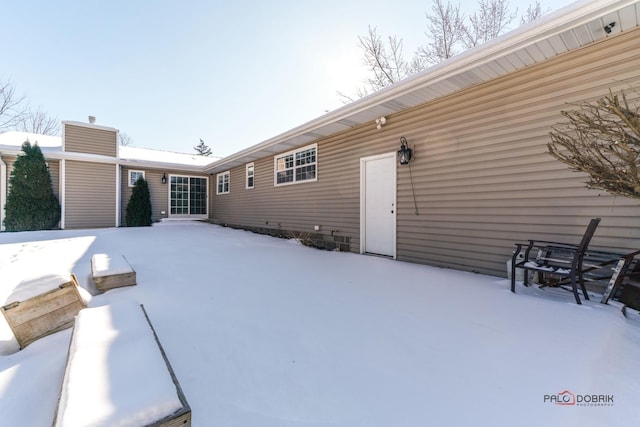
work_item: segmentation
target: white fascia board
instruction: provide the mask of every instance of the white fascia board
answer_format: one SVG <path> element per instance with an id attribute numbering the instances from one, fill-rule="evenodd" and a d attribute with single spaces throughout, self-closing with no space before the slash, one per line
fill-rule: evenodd
<path id="1" fill-rule="evenodd" d="M 353 102 L 284 133 L 231 155 L 204 167 L 205 171 L 212 173 L 247 162 L 249 156 L 278 145 L 294 137 L 311 132 L 322 127 L 351 117 L 399 97 L 423 88 L 437 84 L 446 79 L 491 62 L 543 40 L 562 33 L 570 29 L 584 24 L 594 19 L 638 2 L 638 0 L 582 0 L 516 29 L 473 49 L 468 50 L 388 87 Z"/>
<path id="2" fill-rule="evenodd" d="M 92 124 L 82 122 L 70 121 L 62 121 L 63 128 L 64 130 L 64 125 L 68 124 L 71 125 L 75 126 L 88 128 L 109 131 L 118 133 L 120 131 L 116 128 Z"/>
<path id="3" fill-rule="evenodd" d="M 152 161 L 129 160 L 125 159 L 118 159 L 118 164 L 125 166 L 134 167 L 143 169 L 145 168 L 164 169 L 174 171 L 180 171 L 201 173 L 205 173 L 204 166 L 190 165 L 171 163 Z"/>
<path id="4" fill-rule="evenodd" d="M 0 151 L 0 213 L 0 232 L 5 230 L 4 222 L 5 216 L 5 210 L 4 208 L 6 204 L 7 190 L 8 183 L 6 169 L 6 165 L 2 159 L 2 151 Z"/>
<path id="5" fill-rule="evenodd" d="M 86 153 L 64 152 L 58 147 L 41 147 L 41 151 L 46 159 L 59 160 L 71 160 L 98 163 L 117 164 L 142 168 L 149 167 L 147 168 L 174 170 L 205 173 L 203 166 L 151 161 L 147 161 L 131 159 L 120 159 L 108 156 Z M 0 150 L 4 155 L 18 156 L 24 154 L 20 147 L 1 145 Z"/>

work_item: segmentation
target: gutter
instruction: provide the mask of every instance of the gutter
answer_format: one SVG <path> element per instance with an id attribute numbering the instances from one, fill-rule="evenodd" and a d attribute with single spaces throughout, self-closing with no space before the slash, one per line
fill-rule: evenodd
<path id="1" fill-rule="evenodd" d="M 235 162 L 251 161 L 264 156 L 257 153 L 285 143 L 289 140 L 305 134 L 311 133 L 320 128 L 343 121 L 400 97 L 421 89 L 434 86 L 446 79 L 504 57 L 519 50 L 567 31 L 630 5 L 637 3 L 637 0 L 583 0 L 569 5 L 542 18 L 536 22 L 530 23 L 513 30 L 486 43 L 466 51 L 383 89 L 267 140 L 242 150 L 204 167 L 204 171 L 214 173 L 227 168 Z M 273 154 L 281 150 L 275 150 Z"/>

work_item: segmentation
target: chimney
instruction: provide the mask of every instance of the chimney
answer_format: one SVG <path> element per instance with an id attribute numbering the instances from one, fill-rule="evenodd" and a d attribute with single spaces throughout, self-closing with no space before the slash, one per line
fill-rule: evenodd
<path id="1" fill-rule="evenodd" d="M 96 118 L 95 116 L 88 116 L 88 120 L 90 124 L 95 124 Z"/>

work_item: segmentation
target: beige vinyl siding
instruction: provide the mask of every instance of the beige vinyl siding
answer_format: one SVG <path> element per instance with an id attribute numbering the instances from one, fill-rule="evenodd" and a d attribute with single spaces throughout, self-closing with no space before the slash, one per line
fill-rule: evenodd
<path id="1" fill-rule="evenodd" d="M 123 165 L 121 175 L 121 225 L 126 226 L 126 207 L 131 196 L 133 188 L 128 186 L 128 174 L 129 170 L 144 171 L 145 176 L 149 189 L 152 207 L 152 221 L 156 222 L 169 216 L 169 199 L 170 175 L 174 175 L 194 177 L 209 178 L 207 175 L 201 175 L 171 170 L 160 170 L 125 167 Z M 167 184 L 162 184 L 162 177 L 165 173 L 167 177 Z M 164 210 L 165 216 L 161 215 Z"/>
<path id="2" fill-rule="evenodd" d="M 608 93 L 610 87 L 616 90 L 640 81 L 637 70 L 640 65 L 640 52 L 632 47 L 638 44 L 640 30 L 632 32 L 464 92 L 405 114 L 397 125 L 412 129 L 405 135 L 415 147 L 416 160 L 410 165 L 419 214 L 415 216 L 409 169 L 404 167 L 398 168 L 398 259 L 505 276 L 505 264 L 516 240 L 538 239 L 577 242 L 592 217 L 604 218 L 591 245 L 609 249 L 634 250 L 640 247 L 640 201 L 610 195 L 603 191 L 585 189 L 586 176 L 569 170 L 567 166 L 545 153 L 551 126 L 563 120 L 559 111 L 575 107 L 567 104 L 596 99 Z"/>
<path id="3" fill-rule="evenodd" d="M 314 233 L 314 225 L 319 225 L 323 233 L 350 237 L 352 251 L 357 251 L 359 246 L 359 171 L 360 157 L 397 150 L 395 142 L 385 138 L 379 138 L 380 134 L 368 129 L 324 140 L 318 145 L 317 158 L 317 181 L 280 186 L 274 186 L 274 161 L 272 156 L 254 161 L 255 173 L 253 189 L 245 189 L 245 165 L 231 169 L 230 186 L 230 194 L 217 195 L 212 191 L 211 218 L 229 224 Z M 358 144 L 362 140 L 367 140 L 367 144 Z"/>
<path id="4" fill-rule="evenodd" d="M 112 227 L 116 225 L 116 186 L 117 166 L 113 164 L 94 163 L 66 160 L 65 165 L 66 174 L 65 183 L 65 228 L 85 228 Z"/>
<path id="5" fill-rule="evenodd" d="M 282 187 L 273 187 L 273 156 L 255 160 L 255 189 L 244 190 L 244 165 L 231 169 L 231 193 L 224 195 L 212 195 L 212 218 L 230 224 L 313 232 L 313 225 L 321 225 L 324 233 L 334 230 L 351 237 L 351 250 L 359 251 L 360 205 L 360 158 L 399 150 L 399 138 L 404 135 L 415 152 L 410 166 L 397 166 L 397 258 L 401 260 L 505 276 L 505 264 L 517 240 L 538 239 L 577 242 L 592 217 L 604 218 L 592 241 L 594 246 L 611 249 L 630 250 L 640 249 L 640 201 L 611 195 L 603 191 L 585 189 L 586 176 L 572 171 L 545 152 L 551 126 L 562 120 L 560 110 L 572 108 L 571 103 L 596 99 L 614 90 L 640 84 L 640 30 L 633 30 L 549 61 L 404 112 L 387 116 L 387 125 L 378 131 L 373 123 L 318 141 L 318 181 Z"/>
<path id="6" fill-rule="evenodd" d="M 150 194 L 152 209 L 152 221 L 158 221 L 163 217 L 161 211 L 168 213 L 168 184 L 162 184 L 162 178 L 163 172 L 145 169 L 122 167 L 121 182 L 121 225 L 126 226 L 126 208 L 132 193 L 133 187 L 128 187 L 129 170 L 143 170 L 145 173 L 145 179 L 147 182 Z"/>
<path id="7" fill-rule="evenodd" d="M 108 130 L 74 125 L 66 123 L 64 130 L 64 150 L 68 152 L 76 152 L 102 155 L 114 157 L 117 155 L 117 132 Z"/>
<path id="8" fill-rule="evenodd" d="M 47 165 L 48 165 L 51 178 L 53 191 L 57 198 L 60 200 L 59 167 L 59 160 L 46 160 Z M 3 160 L 7 167 L 7 172 L 6 177 L 0 177 L 0 185 L 3 185 L 3 179 L 6 179 L 6 182 L 9 183 L 10 175 L 13 169 L 16 158 L 15 156 L 9 157 L 2 156 L 2 160 Z M 7 195 L 10 190 L 7 187 Z"/>

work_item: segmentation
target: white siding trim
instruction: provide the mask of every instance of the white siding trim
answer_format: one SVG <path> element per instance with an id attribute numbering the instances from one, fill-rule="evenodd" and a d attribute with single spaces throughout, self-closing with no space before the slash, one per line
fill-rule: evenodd
<path id="1" fill-rule="evenodd" d="M 116 198 L 116 204 L 115 209 L 116 219 L 115 224 L 116 222 L 116 227 L 120 227 L 121 217 L 120 210 L 122 193 L 120 185 L 121 183 L 121 167 L 118 163 L 115 166 L 116 180 L 115 178 Z"/>
<path id="2" fill-rule="evenodd" d="M 120 130 L 116 129 L 116 158 L 118 158 L 120 157 L 119 153 L 120 153 L 119 147 L 120 149 L 119 132 L 119 131 Z"/>
<path id="3" fill-rule="evenodd" d="M 65 150 L 65 131 L 66 125 L 65 127 L 65 122 L 62 122 L 62 126 L 61 145 L 61 150 L 64 154 Z"/>
<path id="4" fill-rule="evenodd" d="M 0 187 L 0 232 L 5 230 L 4 224 L 5 214 L 5 210 L 4 208 L 6 203 L 7 193 L 7 189 L 8 181 L 6 172 L 7 170 L 6 164 L 4 162 L 1 157 L 1 152 L 0 155 L 0 177 L 2 184 Z"/>
<path id="5" fill-rule="evenodd" d="M 118 129 L 112 127 L 104 126 L 93 124 L 86 123 L 73 121 L 63 121 L 62 123 L 64 129 L 64 125 L 69 125 L 78 127 L 82 127 L 92 129 L 102 130 L 114 132 L 118 132 Z"/>
<path id="6" fill-rule="evenodd" d="M 65 159 L 61 159 L 59 167 L 59 187 L 60 201 L 61 211 L 60 228 L 63 229 L 65 228 L 66 202 L 66 193 L 65 189 L 66 185 L 66 168 Z"/>

